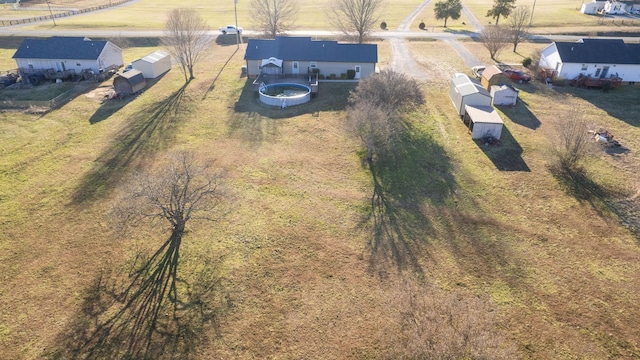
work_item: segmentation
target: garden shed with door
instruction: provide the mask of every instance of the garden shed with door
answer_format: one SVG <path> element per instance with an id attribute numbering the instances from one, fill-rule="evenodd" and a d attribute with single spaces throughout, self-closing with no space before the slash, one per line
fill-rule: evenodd
<path id="1" fill-rule="evenodd" d="M 491 86 L 490 93 L 492 97 L 492 106 L 516 106 L 519 90 L 512 86 L 503 84 L 504 85 L 495 85 Z"/>
<path id="2" fill-rule="evenodd" d="M 490 93 L 479 84 L 473 81 L 466 74 L 457 74 L 451 79 L 450 93 L 450 97 L 455 108 L 459 115 L 462 116 L 465 114 L 465 105 L 491 106 L 491 101 L 492 99 Z"/>
<path id="3" fill-rule="evenodd" d="M 507 74 L 504 73 L 501 69 L 494 65 L 486 68 L 483 72 L 480 78 L 481 83 L 483 87 L 489 91 L 493 85 L 508 84 L 510 80 Z"/>
<path id="4" fill-rule="evenodd" d="M 463 118 L 463 122 L 471 132 L 472 139 L 482 139 L 490 136 L 500 140 L 503 125 L 503 121 L 492 106 L 475 106 L 465 105 L 465 114 Z"/>
<path id="5" fill-rule="evenodd" d="M 150 79 L 154 79 L 160 76 L 165 73 L 171 69 L 171 57 L 169 53 L 164 51 L 159 50 L 152 53 L 132 62 L 133 69 L 137 69 L 143 74 L 144 78 Z"/>
<path id="6" fill-rule="evenodd" d="M 114 78 L 113 82 L 113 86 L 116 93 L 120 96 L 125 96 L 130 95 L 139 91 L 145 88 L 146 84 L 145 78 L 140 70 L 133 69 L 124 73 L 120 73 Z"/>

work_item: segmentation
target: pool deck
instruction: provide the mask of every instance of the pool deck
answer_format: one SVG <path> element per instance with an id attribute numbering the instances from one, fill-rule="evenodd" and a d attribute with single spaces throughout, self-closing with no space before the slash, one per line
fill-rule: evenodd
<path id="1" fill-rule="evenodd" d="M 280 83 L 292 83 L 305 85 L 311 87 L 311 93 L 318 93 L 318 79 L 317 74 L 290 74 L 282 75 L 266 74 L 262 74 L 257 77 L 253 83 L 254 88 L 255 92 L 259 90 L 260 84 L 264 83 L 266 85 Z"/>

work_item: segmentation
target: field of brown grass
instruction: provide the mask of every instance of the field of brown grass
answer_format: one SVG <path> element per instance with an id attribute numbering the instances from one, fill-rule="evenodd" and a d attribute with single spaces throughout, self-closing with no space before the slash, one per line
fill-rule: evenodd
<path id="1" fill-rule="evenodd" d="M 501 146 L 488 147 L 471 140 L 448 99 L 448 80 L 453 72 L 469 72 L 446 42 L 413 42 L 409 47 L 432 80 L 422 84 L 427 104 L 407 117 L 407 134 L 402 140 L 402 155 L 370 169 L 362 162 L 358 141 L 345 131 L 345 104 L 351 85 L 322 83 L 318 97 L 299 107 L 276 109 L 261 105 L 240 72 L 243 53 L 232 46 L 213 44 L 191 83 L 186 88 L 176 67 L 137 97 L 102 103 L 82 94 L 59 109 L 43 114 L 0 112 L 0 343 L 5 357 L 18 359 L 115 358 L 185 358 L 374 359 L 454 356 L 514 359 L 639 358 L 640 329 L 635 325 L 640 315 L 640 256 L 637 214 L 640 129 L 634 100 L 640 95 L 638 87 L 628 86 L 610 92 L 546 86 L 537 82 L 521 85 L 519 105 L 498 109 L 506 123 Z M 180 249 L 177 309 L 166 303 L 154 317 L 138 317 L 121 295 L 136 267 L 161 246 L 169 234 L 163 229 L 143 225 L 124 237 L 112 230 L 108 215 L 132 174 L 158 167 L 171 151 L 188 149 L 226 171 L 229 194 L 226 217 L 217 222 L 191 222 Z M 607 127 L 624 146 L 616 151 L 599 150 L 584 165 L 588 176 L 579 183 L 557 178 L 549 169 L 552 140 L 558 127 L 578 108 L 595 127 Z M 124 50 L 128 60 L 155 49 L 137 47 Z M 381 66 L 390 59 L 388 44 L 381 42 Z M 473 43 L 464 45 L 483 60 L 484 52 Z M 156 330 L 148 338 L 142 326 L 152 320 Z M 522 54 L 537 45 L 524 44 Z M 504 53 L 505 61 L 520 56 Z"/>

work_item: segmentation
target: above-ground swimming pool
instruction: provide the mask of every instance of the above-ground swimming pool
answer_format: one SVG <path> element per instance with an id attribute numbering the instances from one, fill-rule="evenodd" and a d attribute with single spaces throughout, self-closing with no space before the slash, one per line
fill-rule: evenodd
<path id="1" fill-rule="evenodd" d="M 299 105 L 310 101 L 311 88 L 305 85 L 290 83 L 273 83 L 275 84 L 261 85 L 259 89 L 260 101 L 268 105 L 283 107 Z"/>

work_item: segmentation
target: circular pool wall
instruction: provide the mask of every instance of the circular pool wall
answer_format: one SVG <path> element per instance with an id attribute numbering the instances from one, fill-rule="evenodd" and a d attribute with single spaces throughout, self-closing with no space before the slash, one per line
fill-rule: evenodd
<path id="1" fill-rule="evenodd" d="M 299 105 L 310 101 L 311 88 L 305 85 L 289 83 L 274 83 L 276 84 L 262 85 L 259 90 L 260 101 L 271 106 L 286 107 Z"/>

